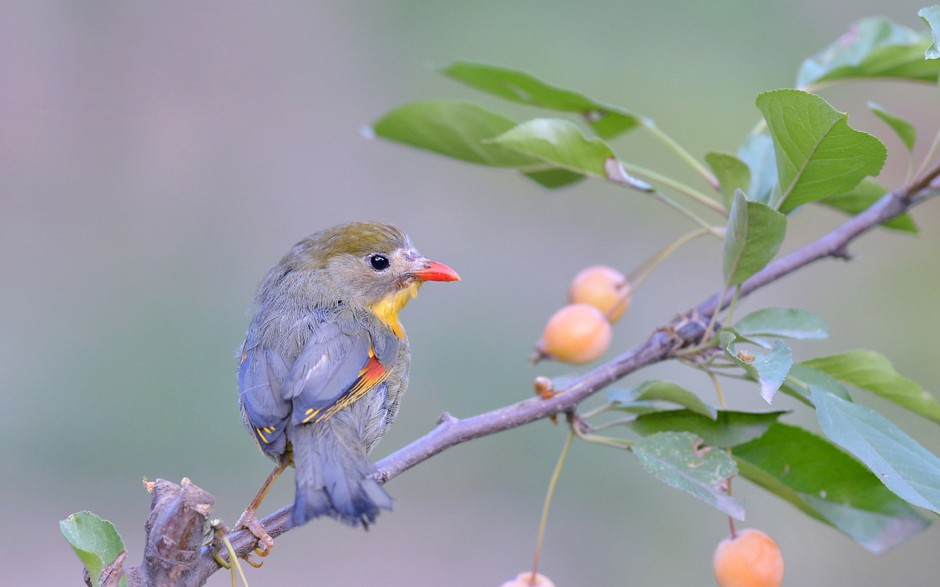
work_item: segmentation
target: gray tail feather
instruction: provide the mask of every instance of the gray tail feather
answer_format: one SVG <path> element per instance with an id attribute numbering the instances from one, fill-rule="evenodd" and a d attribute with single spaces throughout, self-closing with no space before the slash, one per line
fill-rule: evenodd
<path id="1" fill-rule="evenodd" d="M 361 525 L 365 528 L 375 521 L 381 509 L 391 510 L 391 497 L 372 476 L 376 469 L 367 458 L 365 448 L 355 433 L 343 430 L 344 426 L 337 422 L 326 422 L 316 425 L 301 425 L 294 428 L 292 442 L 296 475 L 296 493 L 293 514 L 293 522 L 295 526 L 303 524 L 313 518 L 326 515 L 337 519 L 353 526 Z"/>

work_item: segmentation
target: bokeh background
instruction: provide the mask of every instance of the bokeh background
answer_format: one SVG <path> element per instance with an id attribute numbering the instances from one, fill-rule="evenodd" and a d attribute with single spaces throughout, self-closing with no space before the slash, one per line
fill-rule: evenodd
<path id="1" fill-rule="evenodd" d="M 218 498 L 216 514 L 233 523 L 270 468 L 242 428 L 236 402 L 234 359 L 257 281 L 291 244 L 319 228 L 354 219 L 383 219 L 405 227 L 425 254 L 456 267 L 464 281 L 453 286 L 428 286 L 403 315 L 413 343 L 412 385 L 397 425 L 375 453 L 383 456 L 428 431 L 443 410 L 464 417 L 529 396 L 534 375 L 569 371 L 552 364 L 531 368 L 525 361 L 548 315 L 563 303 L 568 280 L 585 264 L 606 263 L 628 270 L 690 227 L 685 220 L 638 194 L 593 182 L 550 193 L 509 172 L 478 168 L 362 136 L 361 129 L 406 100 L 442 97 L 469 98 L 520 116 L 536 112 L 504 106 L 440 77 L 435 71 L 459 58 L 508 65 L 650 116 L 694 153 L 733 151 L 759 117 L 753 101 L 758 92 L 792 85 L 800 59 L 826 45 L 860 17 L 880 14 L 922 29 L 913 0 L 682 3 L 668 0 L 403 2 L 6 2 L 0 22 L 0 444 L 4 530 L 0 534 L 0 582 L 10 585 L 80 585 L 81 567 L 58 531 L 58 520 L 85 508 L 115 522 L 137 562 L 149 503 L 141 478 L 191 478 Z M 396 505 L 368 534 L 325 520 L 285 535 L 251 585 L 322 585 L 495 586 L 530 565 L 544 491 L 565 432 L 542 422 L 448 450 L 388 484 Z M 712 585 L 710 558 L 727 525 L 720 513 L 649 478 L 628 454 L 576 444 L 555 497 L 541 567 L 559 585 Z M 930 203 L 917 210 L 918 238 L 879 230 L 855 246 L 853 263 L 822 262 L 748 300 L 742 310 L 784 304 L 817 311 L 833 326 L 831 340 L 797 345 L 798 357 L 869 347 L 883 351 L 905 375 L 940 391 L 937 355 L 940 210 Z M 900 548 L 878 557 L 743 481 L 735 487 L 748 501 L 748 523 L 774 534 L 786 554 L 788 585 L 933 585 L 940 574 L 940 535 L 934 527 Z M 616 349 L 642 342 L 652 329 L 719 288 L 719 243 L 700 241 L 677 255 L 636 294 L 632 310 L 616 328 Z M 892 154 L 882 181 L 898 186 L 909 166 L 898 141 L 863 106 L 869 98 L 921 125 L 921 156 L 940 121 L 935 87 L 865 82 L 824 93 L 855 125 L 883 137 Z M 694 180 L 675 158 L 640 132 L 614 142 L 621 157 Z M 839 216 L 798 216 L 790 226 L 787 249 L 837 224 Z M 666 376 L 711 396 L 706 379 L 666 364 L 635 375 L 626 384 Z M 886 407 L 909 432 L 934 451 L 940 450 L 936 427 Z M 287 503 L 293 490 L 289 476 L 266 502 L 269 510 Z M 752 387 L 732 392 L 733 405 L 757 407 Z M 228 585 L 228 574 L 217 573 L 209 585 Z"/>

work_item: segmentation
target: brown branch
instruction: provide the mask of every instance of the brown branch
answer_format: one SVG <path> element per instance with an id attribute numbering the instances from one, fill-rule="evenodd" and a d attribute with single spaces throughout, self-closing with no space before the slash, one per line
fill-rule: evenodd
<path id="1" fill-rule="evenodd" d="M 161 479 L 146 486 L 152 494 L 151 513 L 145 525 L 147 537 L 143 563 L 127 571 L 128 583 L 131 587 L 185 585 L 202 585 L 208 575 L 199 582 L 193 582 L 193 571 L 207 554 L 212 561 L 212 553 L 203 546 L 205 529 L 215 501 L 213 496 L 184 478 L 180 486 Z"/>
<path id="2" fill-rule="evenodd" d="M 459 419 L 445 413 L 433 430 L 377 463 L 378 478 L 383 483 L 454 445 L 514 428 L 560 413 L 574 411 L 582 401 L 621 378 L 646 366 L 672 358 L 678 350 L 699 343 L 712 314 L 725 308 L 731 300 L 719 303 L 721 293 L 717 293 L 654 332 L 646 342 L 582 376 L 565 389 L 550 398 L 535 397 L 471 417 Z M 190 538 L 194 527 L 205 520 L 189 515 L 185 523 L 173 524 L 169 520 L 178 513 L 192 512 L 185 506 L 183 492 L 176 492 L 174 501 L 154 498 L 144 563 L 128 572 L 131 585 L 163 585 L 161 578 L 172 576 L 176 585 L 201 585 L 220 568 L 213 556 L 211 546 L 204 546 L 196 553 L 191 550 L 193 541 L 179 541 L 180 533 Z M 940 176 L 940 165 L 914 182 L 883 197 L 867 210 L 851 218 L 829 233 L 772 262 L 741 285 L 738 298 L 743 297 L 813 262 L 827 258 L 845 258 L 849 244 L 863 234 L 887 220 L 905 212 L 937 189 L 932 185 Z M 291 507 L 287 506 L 260 521 L 273 538 L 290 530 Z M 228 536 L 238 556 L 248 555 L 256 545 L 256 539 L 246 529 L 230 532 Z M 154 519 L 164 522 L 159 528 L 153 524 Z M 167 531 L 174 532 L 173 538 L 168 540 Z M 167 549 L 168 544 L 179 550 Z M 154 578 L 155 572 L 164 573 Z"/>

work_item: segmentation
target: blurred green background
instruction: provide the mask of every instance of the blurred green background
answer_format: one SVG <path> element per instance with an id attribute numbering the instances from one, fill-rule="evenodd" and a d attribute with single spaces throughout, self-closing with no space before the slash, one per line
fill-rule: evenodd
<path id="1" fill-rule="evenodd" d="M 753 100 L 760 91 L 791 86 L 801 59 L 835 39 L 856 19 L 878 13 L 922 30 L 917 1 L 678 2 L 669 0 L 408 2 L 20 2 L 6 3 L 0 23 L 0 263 L 3 277 L 0 335 L 0 460 L 4 529 L 0 534 L 0 574 L 8 585 L 81 585 L 81 567 L 58 532 L 58 520 L 85 508 L 115 522 L 137 563 L 149 504 L 141 478 L 191 479 L 217 496 L 217 514 L 232 524 L 271 468 L 242 428 L 237 409 L 234 362 L 256 283 L 290 245 L 317 229 L 352 219 L 381 219 L 402 225 L 426 255 L 454 266 L 464 280 L 453 287 L 428 286 L 403 315 L 413 344 L 412 384 L 398 423 L 375 453 L 379 458 L 428 431 L 442 411 L 468 416 L 529 396 L 534 375 L 565 373 L 563 367 L 525 363 L 546 318 L 563 303 L 568 280 L 584 265 L 601 262 L 629 270 L 690 226 L 686 221 L 640 195 L 593 182 L 550 193 L 509 172 L 477 168 L 361 136 L 361 129 L 393 107 L 414 98 L 478 97 L 435 73 L 457 58 L 522 68 L 552 82 L 653 117 L 694 153 L 733 151 L 759 117 Z M 250 571 L 251 585 L 322 585 L 495 586 L 529 566 L 545 487 L 564 437 L 564 428 L 542 422 L 451 449 L 389 483 L 396 509 L 366 534 L 325 520 L 284 535 L 261 571 Z M 576 444 L 555 498 L 541 568 L 560 585 L 711 585 L 711 552 L 728 527 L 720 513 L 649 478 L 627 454 Z M 888 354 L 900 371 L 934 391 L 940 389 L 937 351 L 940 221 L 935 203 L 915 211 L 923 235 L 914 238 L 879 230 L 854 247 L 855 262 L 822 262 L 748 300 L 743 310 L 785 304 L 819 312 L 831 323 L 832 339 L 797 346 L 798 357 L 871 347 Z M 748 523 L 774 535 L 785 553 L 789 585 L 933 585 L 940 574 L 940 535 L 934 527 L 897 550 L 877 556 L 743 481 L 734 487 L 748 502 Z M 676 256 L 641 288 L 614 338 L 618 350 L 639 343 L 657 326 L 719 288 L 719 244 L 701 241 Z M 908 169 L 901 145 L 863 106 L 869 98 L 921 125 L 921 156 L 940 121 L 935 87 L 868 83 L 848 85 L 823 94 L 858 127 L 883 137 L 892 154 L 882 180 L 896 187 Z M 614 143 L 621 157 L 691 179 L 682 164 L 640 132 Z M 837 214 L 799 215 L 790 226 L 787 249 L 837 224 Z M 627 383 L 666 376 L 712 397 L 705 378 L 663 365 L 638 374 Z M 936 427 L 886 407 L 917 440 L 940 452 Z M 266 502 L 269 510 L 289 502 L 293 488 L 288 476 Z M 733 391 L 733 405 L 759 408 L 753 387 Z M 228 585 L 228 574 L 218 572 L 209 584 Z M 787 421 L 810 423 L 804 413 Z"/>

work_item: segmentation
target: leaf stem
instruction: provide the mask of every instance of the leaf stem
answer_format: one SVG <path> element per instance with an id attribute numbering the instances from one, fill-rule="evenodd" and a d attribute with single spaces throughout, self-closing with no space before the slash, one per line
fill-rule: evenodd
<path id="1" fill-rule="evenodd" d="M 730 324 L 733 318 L 740 292 L 740 288 L 736 287 L 725 318 L 726 324 Z"/>
<path id="2" fill-rule="evenodd" d="M 633 444 L 633 442 L 629 440 L 584 433 L 580 431 L 575 432 L 579 439 L 593 444 L 626 450 L 630 450 Z"/>
<path id="3" fill-rule="evenodd" d="M 670 198 L 661 192 L 654 189 L 655 190 L 643 192 L 682 214 L 708 232 L 717 237 L 722 238 L 720 231 L 693 212 L 678 202 Z"/>
<path id="4" fill-rule="evenodd" d="M 562 450 L 551 477 L 543 506 L 533 562 L 533 567 L 531 577 L 533 584 L 537 576 L 544 535 L 551 503 L 553 496 L 572 442 L 575 435 L 573 426 L 563 446 Z"/>
<path id="5" fill-rule="evenodd" d="M 719 183 L 713 174 L 676 141 L 669 135 L 660 129 L 651 118 L 642 117 L 641 121 L 644 127 L 656 138 L 672 150 L 684 161 L 688 164 L 708 182 L 716 191 L 719 187 Z"/>
<path id="6" fill-rule="evenodd" d="M 626 417 L 613 420 L 594 426 L 592 426 L 592 430 L 596 431 L 600 431 L 617 426 L 626 425 L 633 423 L 637 419 L 634 417 Z"/>
<path id="7" fill-rule="evenodd" d="M 589 419 L 607 411 L 614 407 L 614 402 L 607 402 L 590 411 L 580 414 L 581 419 Z"/>
<path id="8" fill-rule="evenodd" d="M 940 130 L 935 135 L 930 147 L 916 173 L 913 174 L 914 177 L 922 175 L 927 167 L 933 159 L 940 144 Z M 910 181 L 909 177 L 908 181 Z"/>
<path id="9" fill-rule="evenodd" d="M 723 205 L 699 191 L 681 182 L 653 170 L 631 163 L 622 163 L 629 172 L 636 175 L 643 176 L 652 181 L 663 185 L 675 191 L 684 195 L 724 217 L 727 217 L 728 212 Z"/>

